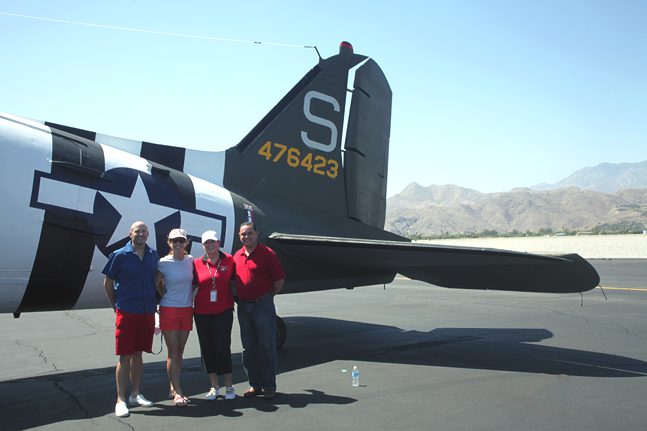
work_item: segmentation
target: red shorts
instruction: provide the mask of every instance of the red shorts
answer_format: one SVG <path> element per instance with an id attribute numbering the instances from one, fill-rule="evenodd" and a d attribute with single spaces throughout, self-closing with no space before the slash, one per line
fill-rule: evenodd
<path id="1" fill-rule="evenodd" d="M 152 353 L 152 346 L 154 333 L 155 321 L 154 313 L 148 314 L 140 314 L 132 313 L 116 310 L 116 328 L 115 332 L 116 346 L 116 355 L 131 355 L 137 352 L 145 352 Z"/>
<path id="2" fill-rule="evenodd" d="M 193 327 L 193 307 L 171 307 L 159 306 L 160 320 L 160 329 L 163 331 L 191 331 Z"/>

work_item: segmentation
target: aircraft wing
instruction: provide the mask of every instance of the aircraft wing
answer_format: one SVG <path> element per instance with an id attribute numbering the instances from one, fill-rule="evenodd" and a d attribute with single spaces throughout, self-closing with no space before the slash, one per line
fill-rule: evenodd
<path id="1" fill-rule="evenodd" d="M 407 242 L 273 233 L 269 238 L 280 247 L 283 253 L 292 254 L 302 259 L 341 268 L 398 273 L 410 278 L 449 288 L 562 293 L 583 292 L 594 288 L 600 283 L 599 275 L 589 263 L 577 254 L 553 255 L 549 256 L 495 249 L 448 246 Z"/>

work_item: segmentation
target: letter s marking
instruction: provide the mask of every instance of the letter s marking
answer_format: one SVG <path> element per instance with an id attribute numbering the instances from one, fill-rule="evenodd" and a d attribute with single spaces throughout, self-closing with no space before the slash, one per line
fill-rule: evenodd
<path id="1" fill-rule="evenodd" d="M 301 131 L 301 136 L 304 143 L 307 146 L 314 149 L 326 152 L 331 152 L 335 149 L 337 142 L 338 131 L 335 123 L 327 119 L 315 115 L 310 112 L 311 99 L 315 98 L 331 104 L 336 112 L 340 112 L 340 105 L 336 99 L 328 95 L 312 90 L 305 94 L 303 110 L 305 117 L 313 123 L 321 125 L 330 129 L 331 133 L 330 144 L 324 144 L 310 139 L 305 131 Z"/>

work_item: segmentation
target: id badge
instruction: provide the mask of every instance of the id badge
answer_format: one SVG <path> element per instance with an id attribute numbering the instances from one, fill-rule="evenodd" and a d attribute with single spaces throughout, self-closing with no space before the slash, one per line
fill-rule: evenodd
<path id="1" fill-rule="evenodd" d="M 216 302 L 217 300 L 217 291 L 215 290 L 211 290 L 210 293 L 210 302 Z"/>

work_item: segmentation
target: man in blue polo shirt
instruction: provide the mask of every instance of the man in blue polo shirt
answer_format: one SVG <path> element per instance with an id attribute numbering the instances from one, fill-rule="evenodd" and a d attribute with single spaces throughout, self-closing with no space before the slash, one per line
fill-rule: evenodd
<path id="1" fill-rule="evenodd" d="M 129 378 L 132 386 L 128 401 L 130 405 L 150 406 L 154 404 L 140 393 L 140 381 L 143 370 L 142 351 L 151 352 L 154 332 L 156 304 L 155 275 L 159 254 L 145 244 L 150 233 L 145 223 L 140 220 L 132 224 L 129 235 L 131 239 L 124 247 L 113 252 L 102 272 L 105 276 L 104 285 L 109 300 L 116 314 L 116 353 L 119 357 L 116 369 L 117 400 L 115 408 L 116 417 L 124 417 L 130 415 L 126 401 L 126 390 Z"/>

